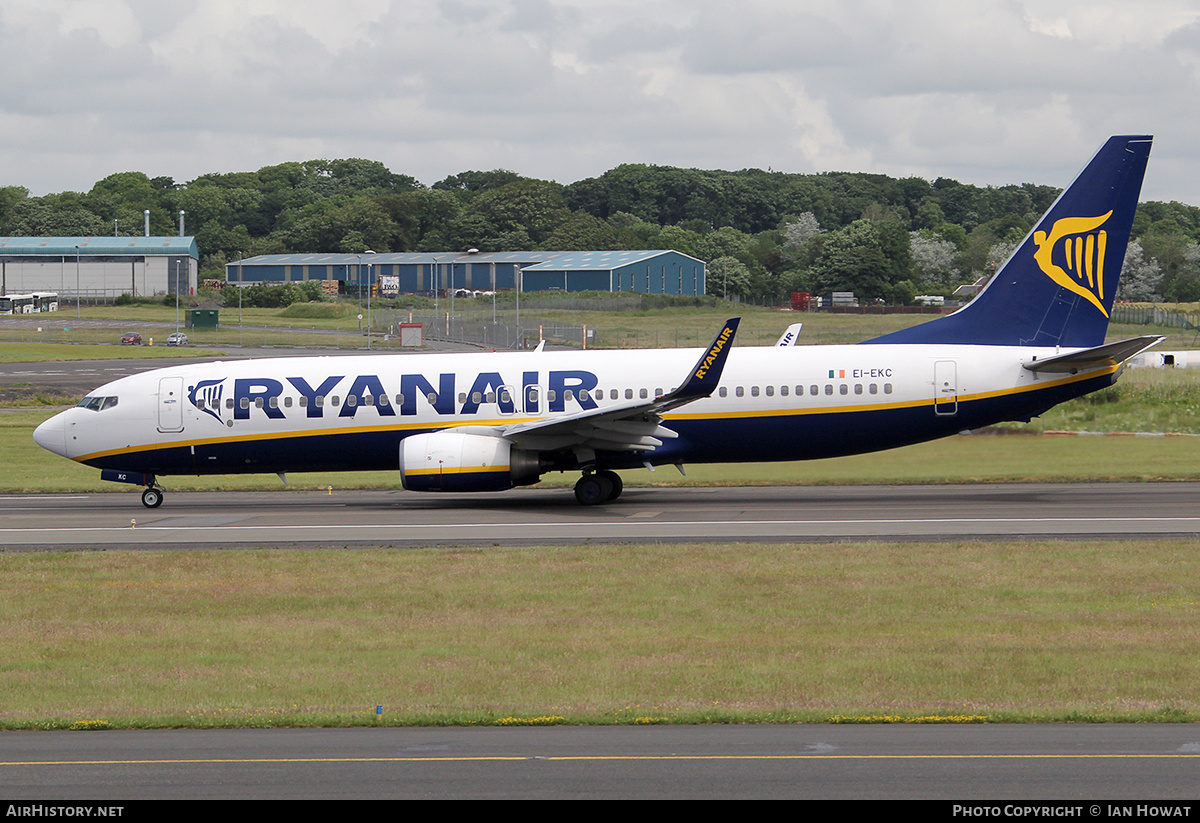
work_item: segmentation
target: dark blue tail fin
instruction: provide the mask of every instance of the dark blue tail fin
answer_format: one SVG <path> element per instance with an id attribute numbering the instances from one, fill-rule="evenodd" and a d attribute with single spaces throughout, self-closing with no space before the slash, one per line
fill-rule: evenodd
<path id="1" fill-rule="evenodd" d="M 868 343 L 926 343 L 1090 347 L 1103 344 L 1152 140 L 1150 136 L 1117 136 L 1110 138 L 1070 186 L 1060 196 L 976 298 L 956 313 L 923 324 L 864 342 Z"/>

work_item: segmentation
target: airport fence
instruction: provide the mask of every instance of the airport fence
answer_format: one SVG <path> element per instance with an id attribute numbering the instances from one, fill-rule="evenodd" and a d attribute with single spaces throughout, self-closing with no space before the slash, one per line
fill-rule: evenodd
<path id="1" fill-rule="evenodd" d="M 1200 315 L 1169 310 L 1157 307 L 1115 306 L 1111 313 L 1111 320 L 1116 323 L 1138 325 L 1152 325 L 1194 331 L 1200 331 Z"/>
<path id="2" fill-rule="evenodd" d="M 584 325 L 548 321 L 523 314 L 519 326 L 512 311 L 496 312 L 495 321 L 491 312 L 456 312 L 453 317 L 447 312 L 434 313 L 396 312 L 385 318 L 383 326 L 378 315 L 372 324 L 377 334 L 383 332 L 390 336 L 399 336 L 401 323 L 421 323 L 425 339 L 472 344 L 499 350 L 533 348 L 543 339 L 556 344 L 590 348 L 600 344 L 595 330 Z"/>

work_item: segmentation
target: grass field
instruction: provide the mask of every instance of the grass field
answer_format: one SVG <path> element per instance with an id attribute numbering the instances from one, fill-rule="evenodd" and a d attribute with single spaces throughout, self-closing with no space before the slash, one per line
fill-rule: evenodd
<path id="1" fill-rule="evenodd" d="M 1200 540 L 1167 541 L 641 545 L 462 549 L 155 552 L 0 552 L 0 728 L 213 727 L 292 725 L 780 722 L 1200 721 L 1199 673 Z M 626 484 L 928 483 L 1001 481 L 1200 479 L 1200 437 L 1033 437 L 1040 430 L 1200 432 L 1200 370 L 1129 370 L 1116 388 L 1062 406 L 1015 434 L 958 436 L 890 452 L 800 463 L 688 466 L 686 478 L 670 468 L 625 473 Z M 30 434 L 50 410 L 0 412 L 0 491 L 134 491 L 35 447 Z M 651 345 L 648 335 L 692 324 L 706 337 L 727 312 L 716 308 L 684 317 L 622 317 L 612 332 Z M 808 342 L 850 342 L 887 331 L 872 318 L 843 316 L 804 322 Z M 397 472 L 288 476 L 296 487 L 398 487 Z M 164 479 L 169 489 L 279 488 L 271 476 Z M 759 309 L 745 326 L 759 342 L 773 342 L 788 316 Z M 176 354 L 175 350 L 103 346 L 117 355 Z M 28 340 L 0 345 L 0 354 L 31 358 Z M 546 483 L 568 487 L 575 477 L 550 476 Z"/>
<path id="2" fill-rule="evenodd" d="M 888 315 L 801 313 L 718 300 L 714 306 L 637 310 L 569 310 L 554 308 L 556 301 L 544 299 L 522 309 L 520 325 L 535 337 L 539 324 L 558 322 L 585 326 L 596 331 L 596 345 L 605 348 L 651 348 L 704 346 L 728 316 L 743 317 L 737 338 L 740 345 L 772 345 L 790 323 L 803 322 L 799 345 L 851 344 L 933 319 L 931 314 L 892 314 Z M 306 346 L 350 348 L 366 347 L 357 313 L 366 309 L 346 300 L 337 303 L 297 304 L 287 309 L 220 308 L 220 329 L 185 329 L 193 345 L 220 349 L 226 346 Z M 77 322 L 72 310 L 37 318 L 35 325 L 0 318 L 0 343 L 61 343 L 115 346 L 122 331 L 137 331 L 162 343 L 177 320 L 173 305 L 89 306 L 81 310 L 82 322 Z M 1112 324 L 1109 329 L 1109 342 L 1145 334 L 1164 334 L 1166 349 L 1191 349 L 1200 344 L 1194 331 L 1156 327 Z M 406 320 L 409 309 L 406 300 L 376 303 L 372 315 L 376 330 L 373 346 L 385 347 L 381 332 L 395 319 Z M 458 299 L 455 315 L 470 322 L 491 323 L 493 310 L 489 298 Z M 499 323 L 516 324 L 516 313 L 511 300 L 501 306 L 496 315 Z M 442 303 L 441 315 L 449 308 Z"/>
<path id="3" fill-rule="evenodd" d="M 1102 542 L 552 547 L 412 550 L 37 553 L 1 556 L 0 727 L 368 725 L 381 704 L 388 724 L 440 724 L 943 721 L 1198 720 L 1200 557 L 1196 541 Z"/>

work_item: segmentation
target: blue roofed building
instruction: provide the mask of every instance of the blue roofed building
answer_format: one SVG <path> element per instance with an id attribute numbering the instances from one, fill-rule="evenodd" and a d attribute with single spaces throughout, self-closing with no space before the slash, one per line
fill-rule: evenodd
<path id="1" fill-rule="evenodd" d="M 195 238 L 188 236 L 101 236 L 97 237 L 0 237 L 0 294 L 9 295 L 38 292 L 54 292 L 69 299 L 78 295 L 84 299 L 108 300 L 126 293 L 138 296 L 195 293 L 199 254 Z"/>
<path id="2" fill-rule="evenodd" d="M 378 286 L 376 293 L 445 294 L 450 288 L 477 291 L 515 290 L 519 281 L 523 292 L 555 290 L 629 292 L 694 296 L 705 294 L 705 262 L 673 250 L 616 251 L 555 251 L 311 254 L 261 255 L 226 265 L 226 274 L 229 285 L 276 284 L 317 280 L 337 282 L 340 292 L 356 293 L 370 284 Z"/>

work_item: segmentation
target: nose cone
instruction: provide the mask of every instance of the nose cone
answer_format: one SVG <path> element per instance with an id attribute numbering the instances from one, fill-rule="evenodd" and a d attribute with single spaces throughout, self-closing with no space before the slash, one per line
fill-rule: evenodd
<path id="1" fill-rule="evenodd" d="M 60 456 L 67 457 L 66 438 L 66 428 L 65 421 L 66 411 L 56 415 L 38 426 L 33 433 L 33 440 L 41 447 Z"/>

